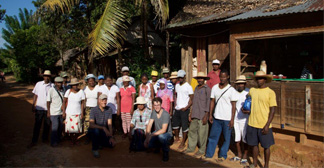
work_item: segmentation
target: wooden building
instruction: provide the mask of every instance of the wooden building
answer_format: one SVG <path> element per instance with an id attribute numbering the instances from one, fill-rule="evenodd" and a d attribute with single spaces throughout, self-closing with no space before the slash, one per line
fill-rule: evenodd
<path id="1" fill-rule="evenodd" d="M 263 4 L 252 4 L 257 1 L 249 1 L 251 6 L 242 2 L 241 7 L 232 7 L 231 3 L 224 4 L 219 1 L 210 1 L 215 3 L 213 9 L 216 12 L 206 16 L 193 18 L 183 21 L 179 21 L 182 16 L 189 13 L 188 8 L 192 12 L 199 1 L 189 1 L 189 5 L 184 7 L 184 12 L 179 14 L 167 27 L 167 31 L 174 33 L 180 33 L 182 36 L 182 50 L 181 54 L 182 68 L 188 72 L 188 78 L 192 79 L 192 60 L 196 57 L 198 71 L 210 72 L 211 68 L 211 64 L 212 60 L 218 58 L 221 62 L 221 69 L 229 69 L 232 83 L 238 75 L 244 74 L 249 78 L 253 76 L 253 72 L 257 71 L 262 60 L 266 60 L 268 72 L 277 75 L 282 74 L 288 78 L 283 80 L 274 80 L 269 86 L 276 92 L 278 105 L 273 123 L 274 127 L 280 130 L 290 131 L 297 135 L 298 139 L 302 142 L 310 136 L 324 137 L 324 100 L 323 59 L 323 39 L 324 31 L 323 16 L 324 6 L 322 0 L 270 1 L 264 1 Z M 299 79 L 304 67 L 311 64 L 314 79 Z M 248 85 L 253 86 L 254 82 L 250 80 Z M 226 5 L 230 5 L 229 10 L 226 11 Z M 203 11 L 204 4 L 198 9 Z M 216 7 L 225 8 L 225 11 L 219 9 Z M 213 5 L 205 5 L 206 9 Z M 200 1 L 205 4 L 209 2 L 204 1 Z"/>

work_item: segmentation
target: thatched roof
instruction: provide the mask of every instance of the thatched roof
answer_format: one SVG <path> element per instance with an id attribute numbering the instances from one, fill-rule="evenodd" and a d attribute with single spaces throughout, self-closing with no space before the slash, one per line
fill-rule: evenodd
<path id="1" fill-rule="evenodd" d="M 63 56 L 64 62 L 70 61 L 69 60 L 77 55 L 80 51 L 79 49 L 75 48 L 74 49 L 70 49 L 63 53 Z M 62 66 L 62 59 L 59 59 L 56 64 L 56 66 Z"/>
<path id="2" fill-rule="evenodd" d="M 210 19 L 221 19 L 237 15 L 238 14 L 259 8 L 265 9 L 263 12 L 270 12 L 302 4 L 308 1 L 306 0 L 187 0 L 186 4 L 184 5 L 183 10 L 178 13 L 175 17 L 171 19 L 170 24 L 177 24 L 183 22 L 189 23 L 193 20 L 198 20 L 196 19 L 207 17 L 207 16 L 218 15 L 212 17 L 208 20 L 203 21 L 210 21 Z"/>

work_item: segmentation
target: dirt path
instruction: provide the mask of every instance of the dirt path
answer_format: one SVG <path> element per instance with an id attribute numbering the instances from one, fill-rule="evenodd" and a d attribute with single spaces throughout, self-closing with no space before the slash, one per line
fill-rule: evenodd
<path id="1" fill-rule="evenodd" d="M 120 136 L 117 136 L 117 146 L 113 149 L 105 149 L 100 151 L 101 158 L 97 159 L 93 158 L 91 151 L 91 144 L 85 145 L 81 142 L 81 145 L 72 147 L 68 141 L 64 141 L 60 147 L 56 148 L 50 147 L 49 143 L 43 143 L 39 142 L 37 146 L 31 149 L 26 148 L 31 141 L 34 118 L 33 114 L 31 113 L 32 93 L 33 86 L 24 84 L 17 83 L 12 76 L 8 76 L 6 83 L 0 83 L 0 105 L 1 109 L 0 116 L 0 131 L 2 135 L 0 137 L 0 167 L 6 166 L 10 167 L 14 166 L 25 167 L 38 166 L 36 167 L 53 166 L 57 167 L 66 166 L 89 166 L 106 167 L 110 166 L 119 167 L 127 167 L 131 166 L 142 167 L 242 167 L 240 164 L 227 161 L 217 165 L 215 161 L 208 162 L 195 158 L 189 155 L 185 155 L 176 150 L 178 144 L 171 145 L 170 161 L 165 163 L 161 161 L 162 153 L 156 154 L 143 152 L 133 153 L 128 152 L 129 140 L 122 140 Z M 318 167 L 323 167 L 323 147 L 317 148 L 301 145 L 289 140 L 276 139 L 276 144 L 273 149 L 271 167 L 303 166 L 310 165 L 306 163 L 314 163 L 313 166 Z M 234 156 L 233 152 L 229 151 L 229 158 Z M 291 153 L 294 148 L 295 153 Z"/>

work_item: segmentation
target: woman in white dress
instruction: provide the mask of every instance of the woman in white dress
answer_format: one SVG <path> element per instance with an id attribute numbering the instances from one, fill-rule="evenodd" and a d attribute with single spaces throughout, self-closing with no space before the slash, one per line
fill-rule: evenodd
<path id="1" fill-rule="evenodd" d="M 77 138 L 80 133 L 82 133 L 82 125 L 81 120 L 83 119 L 84 115 L 84 108 L 85 96 L 84 91 L 79 89 L 79 85 L 80 83 L 77 78 L 73 78 L 69 84 L 70 87 L 71 85 L 71 89 L 67 90 L 64 96 L 63 107 L 63 118 L 65 118 L 65 132 L 71 136 L 72 144 L 73 145 L 75 145 L 77 141 Z"/>

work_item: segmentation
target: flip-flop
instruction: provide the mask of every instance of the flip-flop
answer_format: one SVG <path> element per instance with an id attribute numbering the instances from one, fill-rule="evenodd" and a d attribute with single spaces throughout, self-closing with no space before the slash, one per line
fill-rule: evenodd
<path id="1" fill-rule="evenodd" d="M 240 161 L 242 159 L 236 156 L 232 158 L 231 157 L 230 161 Z"/>
<path id="2" fill-rule="evenodd" d="M 248 163 L 247 159 L 241 159 L 240 164 L 245 165 Z"/>

